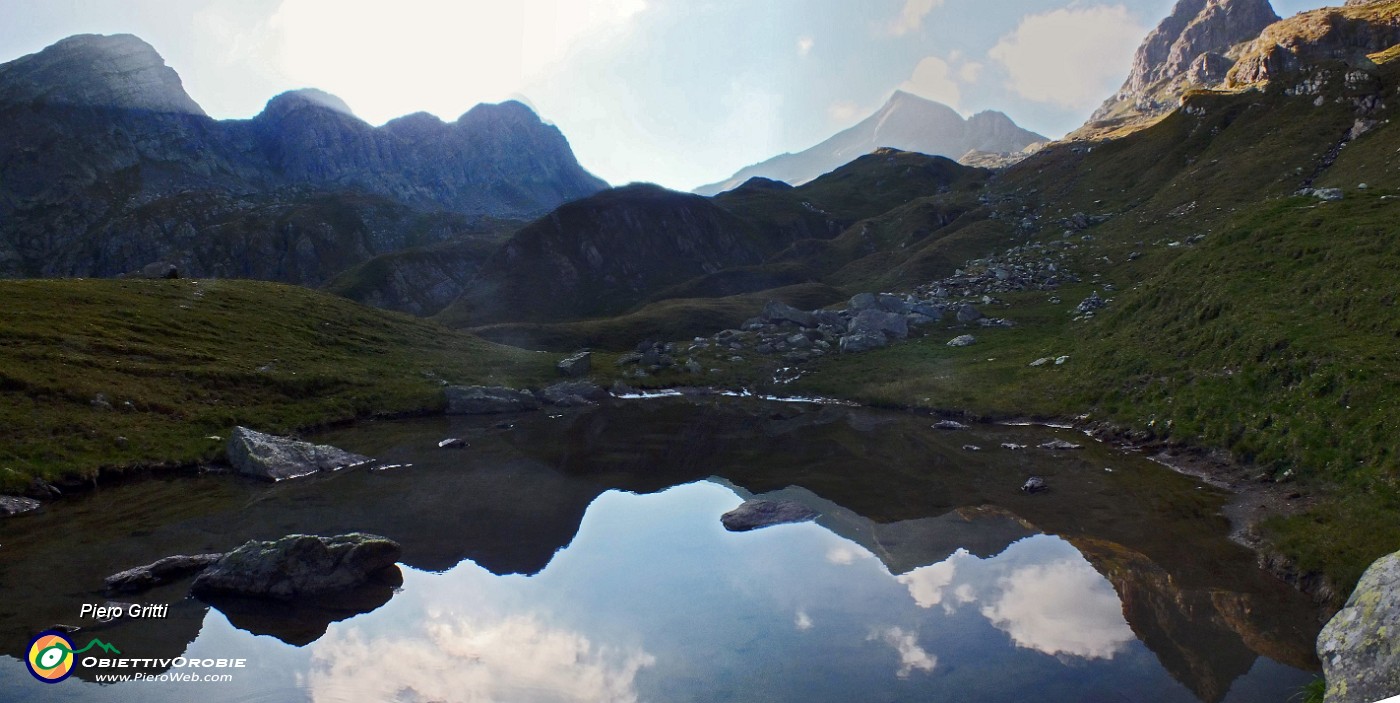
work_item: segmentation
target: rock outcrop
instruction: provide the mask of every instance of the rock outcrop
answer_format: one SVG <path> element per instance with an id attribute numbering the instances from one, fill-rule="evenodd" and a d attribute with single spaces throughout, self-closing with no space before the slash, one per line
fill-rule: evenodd
<path id="1" fill-rule="evenodd" d="M 0 517 L 7 517 L 37 510 L 41 507 L 41 503 L 37 500 L 31 498 L 16 496 L 0 496 Z"/>
<path id="2" fill-rule="evenodd" d="M 227 454 L 229 462 L 239 473 L 273 481 L 295 478 L 323 471 L 332 471 L 367 464 L 374 459 L 326 445 L 320 445 L 262 433 L 243 427 L 236 427 L 227 443 Z"/>
<path id="3" fill-rule="evenodd" d="M 1253 41 L 1241 48 L 1241 56 L 1226 80 L 1227 87 L 1240 88 L 1263 84 L 1287 74 L 1307 71 L 1327 62 L 1339 62 L 1349 67 L 1369 69 L 1375 66 L 1366 56 L 1400 44 L 1400 13 L 1396 12 L 1397 4 L 1394 0 L 1380 2 L 1349 2 L 1343 8 L 1323 8 L 1302 13 L 1267 28 Z"/>
<path id="4" fill-rule="evenodd" d="M 225 554 L 176 555 L 163 558 L 152 563 L 123 571 L 107 577 L 104 582 L 104 591 L 108 593 L 134 593 L 147 590 L 197 573 L 219 561 L 224 555 Z"/>
<path id="5" fill-rule="evenodd" d="M 529 411 L 540 408 L 540 401 L 529 391 L 519 390 L 498 386 L 454 386 L 445 389 L 448 414 L 461 415 L 494 414 Z"/>
<path id="6" fill-rule="evenodd" d="M 784 500 L 751 499 L 746 501 L 738 507 L 722 515 L 721 521 L 725 528 L 732 532 L 744 532 L 774 525 L 809 521 L 815 519 L 819 514 L 810 508 L 800 503 Z"/>
<path id="7" fill-rule="evenodd" d="M 358 532 L 332 537 L 292 535 L 273 541 L 252 540 L 224 555 L 200 574 L 191 585 L 195 595 L 232 595 L 289 600 L 308 597 L 401 579 L 396 563 L 401 553 L 400 544 L 382 537 Z"/>
<path id="8" fill-rule="evenodd" d="M 994 111 L 981 112 L 965 119 L 949 106 L 897 90 L 882 108 L 858 124 L 802 152 L 784 154 L 743 169 L 724 181 L 699 187 L 694 192 L 701 195 L 712 195 L 731 190 L 755 178 L 801 185 L 878 148 L 885 147 L 956 159 L 970 154 L 983 161 L 991 154 L 1003 157 L 998 166 L 1016 161 L 1008 156 L 1025 155 L 1027 147 L 1048 142 L 1046 137 L 1021 128 L 1005 114 Z"/>
<path id="9" fill-rule="evenodd" d="M 1317 653 L 1322 662 L 1327 683 L 1325 703 L 1369 703 L 1400 695 L 1400 551 L 1377 560 L 1365 572 L 1342 610 L 1331 619 L 1318 636 Z"/>
<path id="10" fill-rule="evenodd" d="M 1149 34 L 1135 54 L 1130 75 L 1118 92 L 1107 100 L 1093 115 L 1084 130 L 1149 120 L 1177 108 L 1182 95 L 1191 87 L 1213 87 L 1223 79 L 1235 61 L 1229 57 L 1234 47 L 1258 37 L 1261 31 L 1280 19 L 1267 0 L 1179 0 L 1170 15 Z"/>

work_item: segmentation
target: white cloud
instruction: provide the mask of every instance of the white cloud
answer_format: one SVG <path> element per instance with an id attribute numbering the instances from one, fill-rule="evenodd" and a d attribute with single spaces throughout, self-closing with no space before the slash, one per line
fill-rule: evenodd
<path id="1" fill-rule="evenodd" d="M 899 667 L 896 671 L 896 675 L 900 678 L 908 678 L 915 669 L 926 672 L 932 671 L 937 666 L 937 657 L 928 653 L 919 645 L 915 634 L 898 627 L 892 627 L 883 631 L 872 634 L 868 639 L 872 640 L 879 639 L 895 649 L 900 659 Z"/>
<path id="2" fill-rule="evenodd" d="M 427 625 L 420 638 L 388 637 L 368 641 L 359 629 L 333 630 L 313 647 L 311 668 L 304 681 L 313 701 L 347 700 L 451 700 L 471 703 L 506 700 L 531 700 L 634 703 L 638 698 L 634 683 L 638 671 L 655 663 L 654 657 L 642 651 L 598 646 L 576 632 L 551 628 L 528 616 L 512 616 L 493 622 L 475 622 L 459 617 L 441 618 Z"/>
<path id="3" fill-rule="evenodd" d="M 932 10 L 942 5 L 945 0 L 906 0 L 898 18 L 891 22 L 888 28 L 890 33 L 899 36 L 918 30 L 922 27 L 923 21 Z"/>
<path id="4" fill-rule="evenodd" d="M 860 107 L 853 102 L 845 101 L 837 101 L 828 106 L 827 110 L 829 118 L 834 122 L 839 123 L 846 123 L 861 115 Z"/>
<path id="5" fill-rule="evenodd" d="M 513 3 L 496 3 L 483 0 L 443 3 L 432 0 L 395 0 L 390 12 L 382 0 L 284 0 L 268 22 L 280 72 L 295 83 L 320 87 L 343 98 L 375 124 L 412 111 L 426 110 L 450 121 L 478 102 L 498 101 L 524 91 L 527 82 L 561 63 L 576 45 L 610 35 L 646 8 L 645 0 L 523 0 Z"/>
<path id="6" fill-rule="evenodd" d="M 921 60 L 915 69 L 910 79 L 900 86 L 901 90 L 932 100 L 943 103 L 957 110 L 961 100 L 961 89 L 949 63 L 943 59 L 935 56 L 928 56 Z"/>
<path id="7" fill-rule="evenodd" d="M 798 55 L 802 57 L 808 56 L 814 45 L 814 39 L 809 36 L 801 36 L 797 41 L 797 47 Z"/>
<path id="8" fill-rule="evenodd" d="M 974 83 L 978 81 L 984 68 L 983 64 L 975 62 L 964 62 L 958 68 L 958 76 L 961 81 L 965 83 Z"/>
<path id="9" fill-rule="evenodd" d="M 825 558 L 829 563 L 837 565 L 849 565 L 853 563 L 857 556 L 862 555 L 847 545 L 842 544 L 831 547 L 826 553 Z"/>
<path id="10" fill-rule="evenodd" d="M 895 577 L 897 581 L 906 587 L 917 605 L 922 608 L 931 608 L 942 603 L 946 589 L 951 585 L 957 570 L 954 561 L 967 554 L 965 550 L 960 549 L 945 561 L 915 569 L 905 574 Z"/>
<path id="11" fill-rule="evenodd" d="M 795 619 L 795 627 L 800 631 L 805 631 L 810 630 L 813 626 L 813 622 L 809 616 L 805 611 L 797 611 Z"/>
<path id="12" fill-rule="evenodd" d="M 1147 31 L 1134 20 L 1124 5 L 1073 6 L 1024 17 L 1016 30 L 1002 37 L 989 53 L 990 58 L 1003 66 L 1008 74 L 1008 88 L 1028 100 L 1074 109 L 1088 109 L 1095 106 L 1116 89 L 1123 79 L 1136 48 Z"/>
<path id="13" fill-rule="evenodd" d="M 994 602 L 982 608 L 981 613 L 996 627 L 1008 633 L 1017 646 L 1033 649 L 1052 655 L 1064 654 L 1090 659 L 1111 659 L 1135 636 L 1122 615 L 1120 602 L 1111 585 L 1081 557 L 1075 559 L 1019 568 L 997 582 L 1001 592 Z"/>

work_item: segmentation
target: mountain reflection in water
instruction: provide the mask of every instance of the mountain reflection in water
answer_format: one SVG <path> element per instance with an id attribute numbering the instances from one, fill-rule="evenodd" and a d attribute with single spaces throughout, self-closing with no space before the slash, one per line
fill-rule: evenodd
<path id="1" fill-rule="evenodd" d="M 382 471 L 354 471 L 269 486 L 226 476 L 138 482 L 112 488 L 3 525 L 0 620 L 13 657 L 33 630 L 67 619 L 108 573 L 172 553 L 225 550 L 249 538 L 361 530 L 383 534 L 404 544 L 405 584 L 391 599 L 370 598 L 364 607 L 295 614 L 238 602 L 208 614 L 177 585 L 141 598 L 175 603 L 182 616 L 168 621 L 118 623 L 106 635 L 145 657 L 156 651 L 250 657 L 258 671 L 200 698 L 267 696 L 321 700 L 893 700 L 897 699 L 1253 701 L 1284 700 L 1310 678 L 1316 617 L 1305 600 L 1257 570 L 1249 553 L 1225 540 L 1219 495 L 1144 460 L 1093 443 L 1078 452 L 998 450 L 1001 442 L 1035 445 L 1062 432 L 1027 427 L 938 432 L 923 418 L 854 408 L 692 398 L 615 404 L 557 415 L 484 420 L 443 418 L 366 424 L 317 438 L 406 467 Z M 729 534 L 718 517 L 754 493 L 803 503 L 821 514 L 816 522 Z M 196 689 L 129 684 L 101 688 L 103 699 L 177 700 Z M 21 661 L 0 662 L 0 692 L 32 692 Z M 1052 491 L 1031 497 L 1016 490 L 1030 472 L 1048 478 Z M 54 551 L 50 527 L 61 523 L 84 537 Z M 82 698 L 89 685 L 76 678 L 45 693 Z M 56 591 L 43 580 L 57 568 L 71 575 L 71 585 Z M 466 450 L 437 449 L 438 439 L 466 437 Z"/>

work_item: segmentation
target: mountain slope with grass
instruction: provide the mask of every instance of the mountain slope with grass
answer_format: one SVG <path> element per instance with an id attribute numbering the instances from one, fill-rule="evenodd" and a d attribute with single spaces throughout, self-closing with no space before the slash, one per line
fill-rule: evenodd
<path id="1" fill-rule="evenodd" d="M 195 465 L 219 457 L 231 427 L 241 424 L 277 434 L 378 415 L 441 410 L 443 383 L 531 384 L 553 376 L 552 357 L 499 346 L 404 315 L 380 311 L 298 287 L 263 282 L 182 280 L 164 281 L 40 280 L 0 282 L 5 311 L 0 317 L 0 425 L 6 429 L 0 447 L 0 485 L 7 491 L 24 490 L 33 476 L 63 483 L 95 477 L 99 471 Z"/>
<path id="2" fill-rule="evenodd" d="M 762 290 L 813 283 L 862 247 L 843 234 L 860 222 L 921 198 L 972 199 L 991 173 L 942 158 L 880 149 L 797 189 L 759 179 L 713 199 L 673 192 L 649 185 L 630 185 L 565 205 L 514 234 L 482 267 L 463 295 L 436 317 L 451 326 L 470 327 L 507 323 L 548 324 L 604 319 L 633 312 L 648 304 L 677 299 L 709 299 L 749 294 Z M 830 257 L 834 262 L 813 266 L 808 251 L 821 251 L 827 241 L 853 243 Z"/>

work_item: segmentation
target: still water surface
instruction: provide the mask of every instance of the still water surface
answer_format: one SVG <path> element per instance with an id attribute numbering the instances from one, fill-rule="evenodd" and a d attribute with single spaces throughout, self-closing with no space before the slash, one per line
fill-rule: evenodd
<path id="1" fill-rule="evenodd" d="M 118 485 L 0 525 L 0 700 L 623 701 L 1285 701 L 1314 676 L 1311 643 L 1319 624 L 1305 600 L 1255 568 L 1251 554 L 1226 540 L 1227 526 L 1216 514 L 1224 496 L 1142 459 L 1061 431 L 1026 427 L 939 431 L 923 418 L 852 408 L 706 398 L 621 403 L 557 415 L 371 423 L 318 437 L 400 467 L 351 471 L 268 486 L 230 476 L 173 477 Z M 169 618 L 97 627 L 75 635 L 77 645 L 99 636 L 132 657 L 245 658 L 249 664 L 226 683 L 144 682 L 99 686 L 89 670 L 53 686 L 32 681 L 20 658 L 29 634 L 54 623 L 79 624 L 78 605 L 105 600 L 96 590 L 106 574 L 170 554 L 226 550 L 246 540 L 303 532 L 330 534 L 357 529 L 383 534 L 403 543 L 404 585 L 306 608 L 223 601 L 213 608 L 186 596 L 187 581 L 124 600 L 173 604 Z M 728 534 L 718 517 L 755 493 L 803 502 L 822 514 L 816 522 Z M 1053 490 L 1029 497 L 1016 490 L 1030 474 L 1045 476 Z M 1083 450 L 1056 453 L 1035 446 L 1055 436 L 1087 444 Z M 437 449 L 444 437 L 467 438 L 467 450 Z"/>

